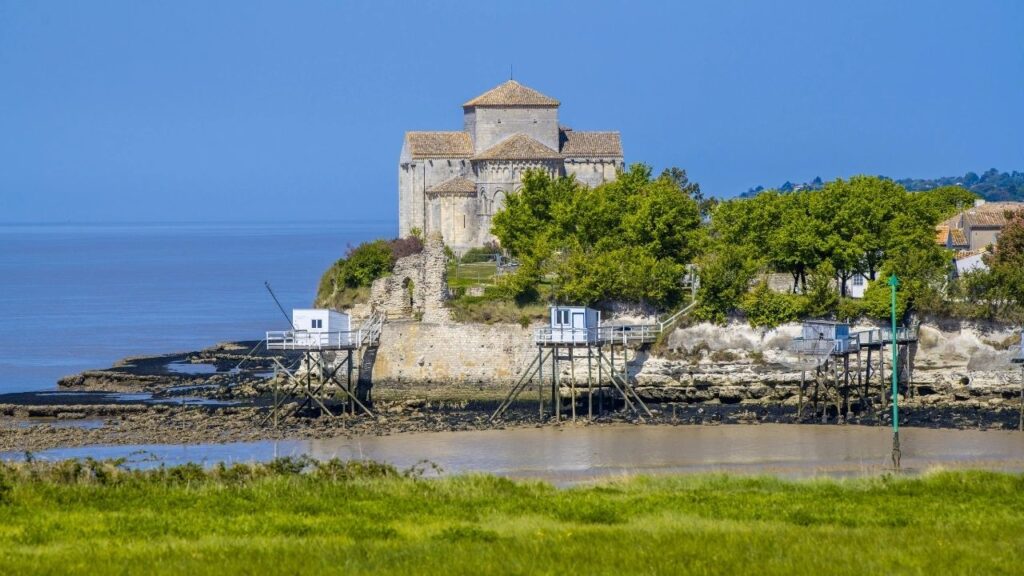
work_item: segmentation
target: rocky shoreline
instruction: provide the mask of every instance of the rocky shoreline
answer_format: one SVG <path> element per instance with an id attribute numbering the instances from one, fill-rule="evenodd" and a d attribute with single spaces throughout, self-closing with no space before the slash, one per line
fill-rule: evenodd
<path id="1" fill-rule="evenodd" d="M 0 452 L 11 454 L 55 448 L 97 445 L 214 443 L 282 439 L 302 439 L 573 424 L 547 417 L 538 417 L 535 387 L 498 420 L 491 423 L 490 416 L 510 384 L 447 380 L 373 382 L 374 416 L 343 414 L 333 418 L 308 411 L 274 425 L 268 419 L 274 363 L 296 360 L 266 352 L 254 342 L 234 342 L 191 352 L 128 358 L 105 370 L 91 370 L 59 380 L 58 390 L 0 395 Z M 633 358 L 630 368 L 638 392 L 654 413 L 640 418 L 627 410 L 607 411 L 587 422 L 587 394 L 581 394 L 576 425 L 604 425 L 613 423 L 710 425 L 727 424 L 791 423 L 889 426 L 891 417 L 875 390 L 872 402 L 852 402 L 846 415 L 820 404 L 815 412 L 809 385 L 801 398 L 800 383 L 802 377 L 772 338 L 786 337 L 725 328 L 690 327 L 677 330 L 658 356 L 645 351 Z M 1020 384 L 1003 372 L 989 370 L 1001 351 L 955 340 L 943 342 L 940 337 L 924 331 L 913 384 L 904 386 L 901 398 L 901 425 L 969 429 L 1017 429 L 1020 417 Z M 672 348 L 672 338 L 690 345 Z"/>
<path id="2" fill-rule="evenodd" d="M 542 426 L 597 426 L 627 423 L 638 425 L 699 425 L 797 423 L 796 407 L 775 405 L 679 405 L 651 404 L 653 416 L 640 418 L 621 411 L 600 415 L 589 421 L 582 414 L 574 423 L 569 417 L 558 423 L 551 417 L 539 418 L 535 406 L 520 405 L 495 422 L 488 421 L 495 402 L 459 403 L 408 401 L 377 403 L 375 417 L 345 414 L 335 417 L 291 417 L 277 426 L 265 421 L 266 410 L 258 407 L 179 407 L 164 405 L 57 405 L 28 407 L 7 404 L 0 407 L 0 453 L 16 454 L 30 451 L 98 445 L 221 443 L 247 441 L 393 435 L 407 433 L 500 429 Z M 1019 413 L 1013 408 L 938 407 L 909 402 L 901 408 L 901 426 L 970 429 L 1016 429 Z M 852 416 L 844 425 L 889 426 L 890 420 L 887 413 Z M 806 414 L 798 421 L 808 425 L 823 425 L 820 418 Z"/>

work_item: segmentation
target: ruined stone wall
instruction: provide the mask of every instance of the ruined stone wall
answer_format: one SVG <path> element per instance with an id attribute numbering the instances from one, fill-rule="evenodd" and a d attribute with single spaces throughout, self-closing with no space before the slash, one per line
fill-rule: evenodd
<path id="1" fill-rule="evenodd" d="M 391 275 L 374 280 L 368 305 L 353 310 L 353 315 L 361 319 L 376 311 L 385 313 L 389 319 L 404 319 L 413 318 L 434 323 L 446 323 L 450 321 L 450 315 L 445 303 L 448 293 L 446 278 L 446 256 L 440 234 L 432 234 L 426 239 L 423 252 L 399 259 Z"/>
<path id="2" fill-rule="evenodd" d="M 482 384 L 507 387 L 527 368 L 537 350 L 531 341 L 534 327 L 526 328 L 513 324 L 492 325 L 401 321 L 387 323 L 384 328 L 373 374 L 374 382 Z"/>

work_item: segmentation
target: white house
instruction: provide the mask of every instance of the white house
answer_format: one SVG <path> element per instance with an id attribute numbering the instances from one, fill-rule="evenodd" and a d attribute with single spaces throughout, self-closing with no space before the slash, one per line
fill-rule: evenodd
<path id="1" fill-rule="evenodd" d="M 321 347 L 331 347 L 348 345 L 352 339 L 350 331 L 350 318 L 348 314 L 326 309 L 293 309 L 292 318 L 296 346 Z"/>
<path id="2" fill-rule="evenodd" d="M 846 293 L 848 297 L 862 299 L 870 281 L 866 275 L 858 273 L 856 273 L 846 281 Z"/>
<path id="3" fill-rule="evenodd" d="M 985 251 L 981 251 L 976 253 L 963 256 L 955 259 L 955 271 L 956 277 L 960 277 L 969 272 L 981 270 L 988 270 L 988 265 L 984 262 Z"/>

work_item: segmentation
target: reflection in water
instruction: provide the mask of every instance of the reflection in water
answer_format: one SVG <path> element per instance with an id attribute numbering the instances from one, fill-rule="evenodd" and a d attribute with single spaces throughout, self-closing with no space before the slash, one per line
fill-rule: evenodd
<path id="1" fill-rule="evenodd" d="M 404 469 L 426 459 L 441 466 L 448 473 L 484 472 L 519 478 L 541 478 L 565 484 L 601 477 L 637 474 L 724 471 L 802 476 L 821 474 L 842 476 L 875 473 L 885 470 L 890 463 L 891 431 L 882 427 L 791 425 L 652 426 L 598 426 L 404 434 L 389 436 L 220 444 L 93 447 L 49 450 L 36 455 L 42 459 L 127 457 L 139 466 L 193 462 L 243 462 L 306 454 L 316 458 L 369 459 L 388 462 Z M 996 469 L 1024 470 L 1024 436 L 1018 432 L 946 430 L 906 428 L 901 431 L 904 470 L 916 471 L 935 466 L 979 466 Z"/>

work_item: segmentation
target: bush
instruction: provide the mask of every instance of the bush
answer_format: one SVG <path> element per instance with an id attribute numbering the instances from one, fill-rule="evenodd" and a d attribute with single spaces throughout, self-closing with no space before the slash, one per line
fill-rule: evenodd
<path id="1" fill-rule="evenodd" d="M 403 238 L 396 238 L 389 241 L 388 244 L 392 253 L 392 258 L 396 261 L 401 258 L 421 253 L 424 247 L 423 241 L 420 237 L 414 236 Z"/>
<path id="2" fill-rule="evenodd" d="M 749 324 L 753 327 L 773 328 L 782 324 L 797 320 L 801 315 L 805 306 L 805 299 L 799 295 L 779 293 L 771 290 L 767 282 L 763 281 L 752 291 L 744 297 L 742 306 L 747 316 Z"/>
<path id="3" fill-rule="evenodd" d="M 836 313 L 837 320 L 845 322 L 852 322 L 860 318 L 865 315 L 865 308 L 864 304 L 861 300 L 850 298 L 845 298 L 840 300 Z"/>
<path id="4" fill-rule="evenodd" d="M 369 288 L 375 280 L 390 273 L 398 259 L 422 252 L 424 244 L 421 238 L 417 236 L 387 240 L 381 239 L 364 243 L 354 247 L 349 247 L 345 257 L 334 263 L 323 275 L 318 286 L 316 301 L 317 305 L 326 306 L 336 309 L 344 309 L 364 300 L 369 296 Z"/>
<path id="5" fill-rule="evenodd" d="M 350 249 L 339 269 L 337 275 L 336 285 L 354 288 L 366 286 L 370 286 L 374 280 L 383 276 L 393 269 L 395 259 L 389 242 L 382 240 L 378 240 L 362 244 L 354 248 Z"/>
<path id="6" fill-rule="evenodd" d="M 834 284 L 836 273 L 835 268 L 828 262 L 823 262 L 811 273 L 808 282 L 808 288 L 806 296 L 806 305 L 805 314 L 814 317 L 827 317 L 835 313 L 838 306 L 840 298 Z"/>
<path id="7" fill-rule="evenodd" d="M 727 315 L 739 307 L 747 291 L 756 271 L 756 263 L 744 255 L 742 251 L 737 249 L 722 249 L 703 257 L 700 266 L 700 286 L 697 294 L 699 303 L 694 312 L 694 318 L 721 324 L 726 321 Z"/>

